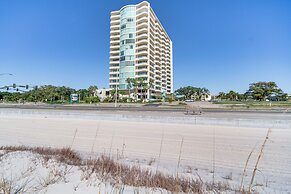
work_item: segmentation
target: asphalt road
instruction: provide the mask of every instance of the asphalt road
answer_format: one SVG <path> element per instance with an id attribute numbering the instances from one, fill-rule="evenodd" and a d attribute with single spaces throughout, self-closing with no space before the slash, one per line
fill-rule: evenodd
<path id="1" fill-rule="evenodd" d="M 89 110 L 96 111 L 146 111 L 169 112 L 185 112 L 185 106 L 161 106 L 157 104 L 148 105 L 144 105 L 128 106 L 123 104 L 116 107 L 112 104 L 104 105 L 71 105 L 49 104 L 36 105 L 30 104 L 19 104 L 15 105 L 7 104 L 0 104 L 0 108 L 34 109 L 45 109 L 68 110 L 86 110 L 91 111 Z M 212 108 L 206 107 L 208 108 L 202 108 L 203 113 L 251 113 L 278 114 L 282 114 L 282 113 L 291 115 L 291 108 L 261 108 L 253 109 L 255 108 L 250 109 L 242 108 Z"/>

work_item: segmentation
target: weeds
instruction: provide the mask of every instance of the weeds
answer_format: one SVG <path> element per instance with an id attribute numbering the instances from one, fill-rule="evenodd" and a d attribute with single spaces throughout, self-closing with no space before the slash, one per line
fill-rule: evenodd
<path id="1" fill-rule="evenodd" d="M 211 190 L 223 191 L 230 190 L 228 183 L 211 183 L 203 182 L 199 175 L 199 179 L 195 179 L 183 176 L 180 176 L 165 174 L 159 171 L 151 170 L 135 165 L 132 166 L 119 163 L 109 156 L 103 154 L 96 159 L 83 159 L 75 152 L 69 148 L 56 149 L 56 148 L 31 147 L 21 146 L 2 146 L 0 149 L 7 152 L 24 151 L 28 151 L 39 154 L 46 160 L 53 159 L 61 163 L 74 166 L 78 166 L 83 171 L 82 180 L 87 180 L 94 175 L 101 181 L 111 184 L 118 193 L 122 193 L 125 185 L 133 187 L 137 189 L 135 192 L 140 193 L 138 188 L 142 187 L 156 189 L 163 189 L 173 193 L 194 193 L 201 194 Z M 54 175 L 46 177 L 40 181 L 42 187 L 53 184 L 64 179 L 64 173 L 69 172 L 65 170 L 64 172 L 56 171 L 52 171 L 50 175 Z M 181 148 L 183 143 L 183 138 L 181 142 Z"/>
<path id="2" fill-rule="evenodd" d="M 0 177 L 0 193 L 3 194 L 19 194 L 26 193 L 29 188 L 28 185 L 30 180 L 27 180 L 21 184 L 16 185 L 16 181 L 14 180 L 9 180 L 6 178 L 2 177 L 1 179 Z"/>
<path id="3" fill-rule="evenodd" d="M 17 146 L 2 146 L 1 145 L 0 150 L 4 150 L 8 152 L 23 151 L 28 151 L 39 154 L 45 156 L 44 158 L 47 160 L 48 160 L 53 157 L 58 161 L 62 163 L 65 163 L 69 165 L 75 165 L 77 166 L 82 164 L 82 160 L 80 156 L 69 148 L 63 148 L 59 149 L 53 148 L 47 147 L 49 148 L 41 147 L 35 147 Z"/>
<path id="4" fill-rule="evenodd" d="M 68 148 L 59 149 L 51 148 L 36 147 L 14 146 L 1 146 L 0 150 L 4 150 L 7 152 L 24 151 L 28 151 L 39 154 L 46 157 L 50 159 L 54 158 L 59 162 L 64 163 L 69 165 L 80 166 L 84 172 L 89 173 L 87 178 L 94 173 L 103 181 L 109 182 L 113 185 L 126 185 L 136 187 L 161 188 L 173 192 L 182 192 L 203 193 L 203 185 L 201 181 L 183 177 L 179 177 L 164 174 L 160 172 L 153 173 L 151 170 L 141 168 L 140 166 L 134 166 L 124 165 L 117 162 L 110 157 L 103 155 L 96 159 L 92 159 L 84 160 L 75 152 Z M 46 185 L 52 181 L 56 181 L 57 180 L 49 178 L 43 182 Z M 61 176 L 56 176 L 58 177 L 57 181 L 58 181 Z"/>
<path id="5" fill-rule="evenodd" d="M 252 185 L 255 178 L 256 172 L 258 169 L 258 165 L 261 158 L 263 154 L 264 148 L 266 144 L 267 140 L 268 142 L 270 132 L 272 131 L 269 129 L 266 136 L 264 141 L 262 145 L 260 150 L 260 154 L 258 156 L 254 169 L 252 175 L 251 181 L 248 189 L 248 193 L 251 194 Z"/>

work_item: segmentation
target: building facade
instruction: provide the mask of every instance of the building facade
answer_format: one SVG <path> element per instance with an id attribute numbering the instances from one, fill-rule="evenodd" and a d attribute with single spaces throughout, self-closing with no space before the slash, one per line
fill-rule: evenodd
<path id="1" fill-rule="evenodd" d="M 173 93 L 173 67 L 172 42 L 148 2 L 144 1 L 136 5 L 128 5 L 121 8 L 120 10 L 111 12 L 110 33 L 110 49 L 109 86 L 111 89 L 128 90 L 132 87 L 127 81 L 128 78 L 136 78 L 143 79 L 148 86 L 142 88 L 141 86 L 137 88 L 137 94 L 138 98 L 150 99 L 151 98 L 159 98 L 164 94 L 168 95 Z"/>

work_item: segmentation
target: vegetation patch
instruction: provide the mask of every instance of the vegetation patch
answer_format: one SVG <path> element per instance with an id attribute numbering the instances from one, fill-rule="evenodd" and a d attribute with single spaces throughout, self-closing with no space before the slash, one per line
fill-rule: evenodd
<path id="1" fill-rule="evenodd" d="M 211 184 L 213 183 L 205 183 L 198 179 L 196 180 L 188 177 L 175 175 L 168 175 L 158 171 L 157 172 L 138 166 L 133 166 L 122 164 L 107 156 L 102 155 L 96 159 L 82 159 L 79 154 L 69 148 L 62 148 L 62 149 L 38 147 L 14 146 L 2 146 L 0 149 L 7 152 L 24 151 L 28 151 L 42 155 L 46 160 L 53 159 L 65 164 L 79 166 L 86 175 L 87 178 L 94 174 L 98 175 L 99 179 L 103 181 L 109 182 L 113 185 L 117 184 L 138 187 L 155 188 L 164 189 L 171 192 L 196 193 L 201 194 L 214 189 L 219 191 L 230 190 L 229 186 L 227 184 L 219 183 Z"/>

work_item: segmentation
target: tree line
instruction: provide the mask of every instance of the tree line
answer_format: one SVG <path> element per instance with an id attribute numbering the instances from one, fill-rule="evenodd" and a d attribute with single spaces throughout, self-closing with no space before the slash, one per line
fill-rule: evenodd
<path id="1" fill-rule="evenodd" d="M 249 84 L 249 86 L 248 90 L 244 93 L 239 93 L 232 90 L 226 93 L 224 92 L 219 92 L 219 93 L 216 97 L 217 99 L 224 100 L 236 101 L 247 100 L 252 100 L 263 101 L 267 100 L 278 101 L 284 101 L 288 100 L 288 94 L 286 93 L 280 88 L 278 86 L 275 82 L 269 81 L 271 82 L 257 82 Z M 177 95 L 181 95 L 186 99 L 193 99 L 193 95 L 196 100 L 201 100 L 201 96 L 204 94 L 210 94 L 208 89 L 204 88 L 200 88 L 189 86 L 186 87 L 182 87 L 175 91 L 176 96 Z"/>
<path id="2" fill-rule="evenodd" d="M 56 103 L 68 103 L 70 100 L 70 95 L 73 94 L 78 94 L 80 98 L 80 101 L 91 103 L 89 102 L 100 102 L 99 98 L 95 95 L 96 90 L 98 89 L 97 86 L 91 86 L 87 88 L 89 89 L 81 89 L 77 90 L 69 87 L 61 86 L 43 85 L 45 86 L 35 87 L 31 90 L 27 91 L 19 92 L 16 89 L 15 92 L 4 91 L 0 92 L 0 101 L 9 102 L 35 102 Z"/>
<path id="3" fill-rule="evenodd" d="M 96 94 L 97 86 L 91 86 L 86 89 L 81 89 L 77 90 L 69 87 L 61 86 L 43 85 L 45 86 L 35 87 L 32 90 L 20 92 L 15 91 L 13 92 L 5 91 L 0 92 L 0 102 L 34 102 L 57 103 L 68 103 L 70 100 L 70 94 L 78 94 L 80 102 L 93 103 L 101 102 L 99 98 Z M 232 90 L 226 93 L 224 92 L 219 92 L 215 99 L 224 100 L 236 101 L 249 100 L 254 100 L 263 101 L 267 100 L 280 101 L 284 101 L 288 99 L 288 95 L 274 82 L 258 82 L 249 84 L 249 89 L 244 93 L 239 93 Z M 136 102 L 139 94 L 143 102 L 147 93 L 148 89 L 153 88 L 153 81 L 148 82 L 141 78 L 129 78 L 126 80 L 127 84 L 127 90 L 118 90 L 117 96 L 122 95 L 128 94 L 128 98 L 133 98 Z M 206 88 L 195 87 L 190 86 L 178 88 L 175 92 L 176 99 L 181 99 L 186 100 L 190 99 L 197 100 L 202 100 L 203 97 L 210 95 L 210 91 Z M 113 102 L 116 90 L 112 89 L 111 92 L 110 100 L 106 100 L 109 102 Z M 151 92 L 149 92 L 149 98 L 151 98 Z M 124 100 L 124 102 L 128 102 L 128 100 Z"/>

